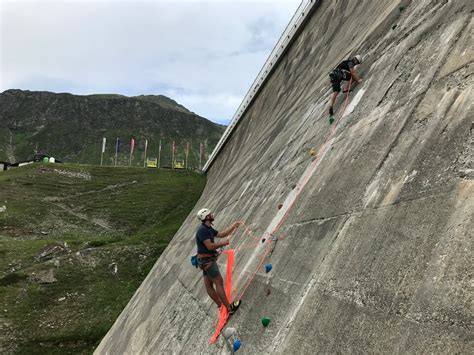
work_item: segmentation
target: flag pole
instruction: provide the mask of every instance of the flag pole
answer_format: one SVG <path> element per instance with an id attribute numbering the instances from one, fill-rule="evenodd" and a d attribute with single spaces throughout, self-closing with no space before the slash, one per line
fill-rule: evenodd
<path id="1" fill-rule="evenodd" d="M 117 166 L 118 154 L 119 143 L 119 139 L 118 136 L 116 140 L 116 144 L 115 159 L 114 166 Z"/>
<path id="2" fill-rule="evenodd" d="M 186 147 L 186 155 L 185 168 L 187 171 L 188 166 L 188 162 L 189 148 L 189 142 L 187 142 Z"/>
<path id="3" fill-rule="evenodd" d="M 203 145 L 204 144 L 200 143 L 200 148 L 199 163 L 199 170 L 202 170 L 202 159 Z"/>
<path id="4" fill-rule="evenodd" d="M 172 163 L 171 161 L 172 165 L 172 169 L 174 169 L 174 163 L 175 147 L 175 143 L 173 139 L 172 144 Z"/>
<path id="5" fill-rule="evenodd" d="M 161 150 L 162 148 L 161 143 L 161 138 L 159 141 L 159 147 L 158 162 L 158 168 L 160 168 L 161 154 Z"/>
<path id="6" fill-rule="evenodd" d="M 145 146 L 144 161 L 144 167 L 146 167 L 146 162 L 147 152 L 148 140 L 145 141 Z"/>
<path id="7" fill-rule="evenodd" d="M 132 162 L 132 158 L 134 147 L 135 141 L 133 137 L 131 140 L 130 158 L 130 161 L 129 166 L 131 167 Z"/>
<path id="8" fill-rule="evenodd" d="M 103 155 L 105 151 L 106 139 L 107 138 L 103 137 L 102 147 L 101 156 L 100 166 L 104 165 L 103 164 Z"/>

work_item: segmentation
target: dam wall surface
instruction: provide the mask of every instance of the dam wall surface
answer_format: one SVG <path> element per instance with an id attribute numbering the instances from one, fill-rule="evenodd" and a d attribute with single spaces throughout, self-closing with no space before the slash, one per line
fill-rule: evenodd
<path id="1" fill-rule="evenodd" d="M 229 353 L 222 335 L 213 346 L 209 341 L 216 328 L 218 309 L 207 295 L 200 270 L 191 266 L 189 259 L 195 252 L 196 211 L 206 206 L 215 212 L 215 228 L 221 231 L 237 220 L 244 223 L 230 238 L 235 254 L 232 290 L 234 297 L 242 297 L 242 305 L 227 325 L 236 329 L 242 353 L 425 352 L 472 353 L 473 285 L 474 117 L 474 26 L 472 1 L 336 1 L 321 1 L 236 126 L 207 171 L 208 183 L 198 203 L 97 349 L 95 354 Z M 334 124 L 328 122 L 328 101 L 331 91 L 327 73 L 344 58 L 361 53 L 364 62 L 357 69 L 363 79 L 347 97 L 339 94 Z M 217 262 L 224 277 L 227 260 L 223 255 Z M 262 327 L 261 316 L 271 319 L 269 326 Z M 264 264 L 272 263 L 272 270 L 266 274 Z"/>

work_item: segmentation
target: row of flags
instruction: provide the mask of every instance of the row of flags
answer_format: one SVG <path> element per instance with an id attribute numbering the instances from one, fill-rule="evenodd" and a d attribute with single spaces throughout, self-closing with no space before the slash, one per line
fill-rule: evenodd
<path id="1" fill-rule="evenodd" d="M 114 166 L 116 166 L 118 159 L 118 155 L 120 148 L 121 143 L 120 138 L 116 138 Z M 136 142 L 134 138 L 131 138 L 130 148 L 130 152 L 129 165 L 132 166 L 132 160 L 133 154 L 135 147 Z M 104 136 L 102 140 L 101 163 L 101 167 L 103 164 L 103 156 L 105 152 L 107 139 Z M 187 170 L 187 165 L 189 154 L 190 145 L 189 142 L 186 142 L 185 159 L 185 167 Z M 199 166 L 200 170 L 202 166 L 202 159 L 204 151 L 204 144 L 200 143 Z M 175 141 L 172 141 L 172 166 L 174 166 L 175 159 L 176 147 Z M 159 142 L 158 159 L 158 167 L 160 166 L 162 147 L 161 139 Z M 147 153 L 148 145 L 148 141 L 146 138 L 145 142 L 144 161 L 144 168 L 146 165 Z"/>

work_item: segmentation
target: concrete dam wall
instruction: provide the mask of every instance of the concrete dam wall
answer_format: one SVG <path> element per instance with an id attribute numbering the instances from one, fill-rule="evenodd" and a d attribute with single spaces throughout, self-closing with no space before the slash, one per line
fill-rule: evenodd
<path id="1" fill-rule="evenodd" d="M 473 1 L 467 0 L 445 1 L 321 1 L 254 100 L 207 171 L 208 181 L 201 199 L 97 349 L 96 354 L 211 353 L 229 352 L 221 335 L 214 346 L 209 343 L 216 326 L 218 310 L 206 293 L 201 272 L 190 264 L 189 257 L 195 253 L 196 211 L 206 206 L 216 214 L 215 228 L 221 230 L 238 220 L 244 223 L 230 238 L 230 248 L 234 249 L 233 294 L 244 301 L 229 323 L 242 343 L 241 353 L 424 352 L 473 352 L 473 253 L 474 169 L 473 165 L 474 41 Z M 336 104 L 336 122 L 328 124 L 329 72 L 338 62 L 354 54 L 363 54 L 363 63 L 357 68 L 364 82 L 354 87 L 346 103 L 342 93 Z M 218 263 L 223 277 L 226 270 L 226 257 L 221 257 Z M 264 329 L 259 318 L 270 317 L 270 324 Z M 274 267 L 267 274 L 263 266 L 269 262 Z"/>

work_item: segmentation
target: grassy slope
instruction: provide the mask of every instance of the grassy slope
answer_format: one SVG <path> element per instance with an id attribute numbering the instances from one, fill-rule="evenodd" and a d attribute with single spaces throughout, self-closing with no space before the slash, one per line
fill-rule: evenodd
<path id="1" fill-rule="evenodd" d="M 205 184 L 205 177 L 185 171 L 148 170 L 137 168 L 105 168 L 86 166 L 35 164 L 0 174 L 0 207 L 6 205 L 6 211 L 0 214 L 0 350 L 18 353 L 91 353 L 140 284 L 198 199 Z M 32 274 L 52 269 L 58 282 L 42 285 L 30 280 Z M 57 245 L 64 250 L 50 260 L 38 260 L 38 255 L 44 248 Z M 114 274 L 115 264 L 118 272 Z"/>

